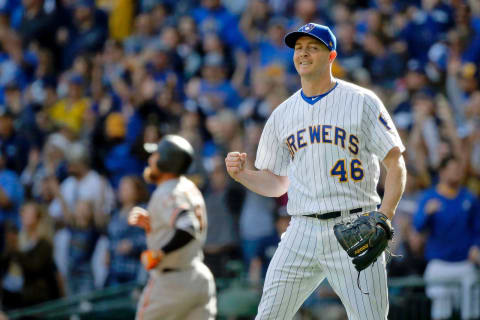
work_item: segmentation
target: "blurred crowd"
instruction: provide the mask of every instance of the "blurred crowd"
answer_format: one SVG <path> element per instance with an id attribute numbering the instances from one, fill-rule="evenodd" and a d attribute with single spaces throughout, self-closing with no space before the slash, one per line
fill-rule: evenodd
<path id="1" fill-rule="evenodd" d="M 146 279 L 138 258 L 146 243 L 142 232 L 126 223 L 126 215 L 131 207 L 146 204 L 152 188 L 140 178 L 148 156 L 142 147 L 168 133 L 177 133 L 191 141 L 197 155 L 189 175 L 203 191 L 207 203 L 209 226 L 204 258 L 217 277 L 229 277 L 228 260 L 241 259 L 251 282 L 260 282 L 289 218 L 285 211 L 286 195 L 278 199 L 265 198 L 246 190 L 227 177 L 223 160 L 228 150 L 247 151 L 250 167 L 254 164 L 256 148 L 264 123 L 274 108 L 300 87 L 292 61 L 293 51 L 283 44 L 284 34 L 311 21 L 331 26 L 338 39 L 338 56 L 333 66 L 333 75 L 371 89 L 382 99 L 393 118 L 407 149 L 405 155 L 408 171 L 408 184 L 394 221 L 397 232 L 392 251 L 403 256 L 390 262 L 391 276 L 423 275 L 428 262 L 435 259 L 480 262 L 478 197 L 480 193 L 480 3 L 474 0 L 323 0 L 0 0 L 0 204 L 1 300 L 4 309 L 12 309 L 119 283 Z M 451 229 L 454 219 L 441 230 L 431 219 L 438 210 L 464 221 L 452 237 L 438 237 Z M 448 248 L 441 243 L 455 243 L 457 232 L 465 237 L 459 256 L 431 254 L 430 240 L 439 248 Z M 460 205 L 441 206 L 437 189 L 442 183 L 455 191 L 444 200 L 455 199 Z M 321 289 L 317 295 L 331 296 L 330 291 Z"/>

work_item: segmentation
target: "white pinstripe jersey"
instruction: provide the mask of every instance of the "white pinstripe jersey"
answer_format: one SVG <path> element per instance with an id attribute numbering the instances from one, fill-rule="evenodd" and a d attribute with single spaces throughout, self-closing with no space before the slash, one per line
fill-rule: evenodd
<path id="1" fill-rule="evenodd" d="M 380 174 L 380 162 L 394 146 L 398 146 L 402 152 L 405 150 L 397 131 L 384 105 L 372 91 L 341 80 L 337 80 L 337 85 L 327 94 L 310 103 L 303 98 L 300 90 L 293 94 L 273 111 L 265 126 L 259 143 L 255 165 L 260 170 L 266 169 L 278 175 L 289 177 L 288 200 L 287 211 L 292 215 L 301 215 L 359 208 L 371 207 L 380 203 L 376 188 Z"/>

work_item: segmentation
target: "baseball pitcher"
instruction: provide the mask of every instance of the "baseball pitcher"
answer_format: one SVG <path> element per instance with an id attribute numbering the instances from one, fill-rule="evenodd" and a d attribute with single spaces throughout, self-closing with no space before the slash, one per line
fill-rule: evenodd
<path id="1" fill-rule="evenodd" d="M 246 153 L 230 152 L 225 159 L 227 169 L 231 177 L 253 191 L 265 196 L 278 197 L 288 191 L 287 211 L 292 217 L 290 224 L 282 238 L 267 271 L 263 292 L 256 319 L 292 319 L 304 301 L 326 277 L 340 298 L 351 320 L 367 320 L 387 319 L 388 309 L 387 280 L 384 251 L 393 234 L 390 222 L 403 192 L 406 178 L 406 171 L 402 154 L 404 147 L 389 115 L 380 99 L 371 91 L 332 77 L 331 67 L 336 55 L 336 38 L 328 27 L 310 23 L 286 35 L 285 44 L 294 50 L 294 64 L 301 80 L 301 88 L 276 108 L 267 121 L 259 143 L 255 165 L 258 170 L 245 169 Z M 382 202 L 376 190 L 380 174 L 380 162 L 386 167 L 385 193 Z"/>

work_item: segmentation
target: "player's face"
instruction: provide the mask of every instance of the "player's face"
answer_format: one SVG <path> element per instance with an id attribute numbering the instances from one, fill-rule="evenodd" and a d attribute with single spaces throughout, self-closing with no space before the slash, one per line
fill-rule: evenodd
<path id="1" fill-rule="evenodd" d="M 301 77 L 314 77 L 322 75 L 329 70 L 330 60 L 330 52 L 326 46 L 320 41 L 308 36 L 301 36 L 296 42 L 293 60 L 297 71 Z"/>
<path id="2" fill-rule="evenodd" d="M 144 171 L 144 176 L 145 180 L 149 183 L 155 183 L 159 180 L 161 173 L 159 169 L 157 167 L 157 163 L 160 157 L 159 153 L 155 152 L 153 153 L 152 153 L 148 159 L 148 166 Z"/>

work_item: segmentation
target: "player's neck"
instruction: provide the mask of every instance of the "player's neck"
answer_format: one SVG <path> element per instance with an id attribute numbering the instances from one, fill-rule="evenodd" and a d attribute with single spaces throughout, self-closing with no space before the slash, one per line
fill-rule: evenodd
<path id="1" fill-rule="evenodd" d="M 302 89 L 304 96 L 311 97 L 323 94 L 327 92 L 333 88 L 335 84 L 335 80 L 330 73 L 327 77 L 313 78 L 309 78 L 303 77 L 301 80 Z"/>
<path id="2" fill-rule="evenodd" d="M 157 185 L 159 185 L 165 182 L 170 180 L 179 178 L 179 176 L 175 174 L 171 173 L 161 173 L 158 178 L 156 182 Z"/>

